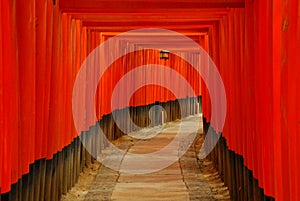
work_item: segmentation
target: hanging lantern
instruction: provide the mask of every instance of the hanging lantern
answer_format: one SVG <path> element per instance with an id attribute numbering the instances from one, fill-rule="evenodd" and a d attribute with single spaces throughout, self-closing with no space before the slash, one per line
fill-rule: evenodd
<path id="1" fill-rule="evenodd" d="M 165 50 L 161 50 L 160 53 L 160 59 L 168 60 L 169 58 L 169 51 Z"/>

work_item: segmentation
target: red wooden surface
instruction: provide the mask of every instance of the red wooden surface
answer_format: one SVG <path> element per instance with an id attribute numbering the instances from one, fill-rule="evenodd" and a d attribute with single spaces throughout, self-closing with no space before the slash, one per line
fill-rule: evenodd
<path id="1" fill-rule="evenodd" d="M 192 0 L 180 7 L 183 3 L 179 0 L 170 7 L 167 0 L 160 4 L 156 1 L 149 3 L 147 8 L 140 3 L 136 2 L 138 13 L 126 13 L 126 4 L 118 5 L 118 1 L 113 1 L 113 6 L 105 8 L 101 3 L 94 7 L 93 1 L 72 1 L 64 0 L 53 5 L 52 1 L 42 0 L 2 0 L 0 4 L 0 126 L 0 184 L 1 193 L 9 192 L 11 184 L 16 182 L 24 174 L 28 173 L 30 164 L 41 158 L 51 159 L 55 153 L 72 142 L 77 135 L 72 121 L 72 87 L 81 64 L 90 52 L 98 45 L 113 35 L 132 28 L 159 26 L 185 33 L 207 50 L 217 65 L 224 82 L 227 98 L 227 116 L 223 134 L 230 149 L 243 156 L 245 164 L 251 170 L 266 194 L 274 197 L 278 200 L 300 200 L 300 190 L 299 134 L 300 130 L 299 86 L 300 62 L 298 56 L 300 49 L 300 29 L 299 8 L 300 4 L 298 0 L 258 1 L 209 1 L 200 6 L 199 2 Z M 173 55 L 167 61 L 159 60 L 157 50 L 144 50 L 122 57 L 110 66 L 99 83 L 95 107 L 98 119 L 111 112 L 110 101 L 112 90 L 120 78 L 135 67 L 149 63 L 169 66 L 179 72 L 193 85 L 197 95 L 203 95 L 203 114 L 209 121 L 211 117 L 211 100 L 204 84 L 200 85 L 200 78 L 190 66 L 179 58 Z M 158 101 L 167 101 L 176 98 L 167 89 L 156 86 L 147 86 L 137 91 L 131 99 L 130 105 L 135 106 L 149 104 Z M 132 50 L 134 43 L 119 42 L 115 48 L 106 50 L 107 55 L 114 54 L 115 50 L 123 49 Z M 94 72 L 86 71 L 86 79 L 95 79 Z M 206 62 L 205 57 L 193 55 L 194 59 Z M 88 118 L 84 123 L 87 130 L 91 122 Z M 226 8 L 225 4 L 234 7 L 238 5 L 246 8 Z M 104 58 L 97 58 L 94 62 L 101 62 Z M 95 10 L 108 12 L 94 14 Z M 176 87 L 180 87 L 176 81 L 171 80 Z M 144 79 L 146 75 L 141 75 L 138 79 Z M 211 72 L 207 68 L 205 74 Z M 183 92 L 182 98 L 186 96 Z"/>

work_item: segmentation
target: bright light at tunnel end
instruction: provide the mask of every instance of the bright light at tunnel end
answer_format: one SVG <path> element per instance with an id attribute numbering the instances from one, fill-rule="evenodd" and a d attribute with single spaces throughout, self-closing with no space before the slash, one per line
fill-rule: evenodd
<path id="1" fill-rule="evenodd" d="M 91 133 L 82 132 L 88 130 L 98 122 L 94 106 L 95 104 L 95 97 L 99 81 L 109 66 L 119 58 L 135 51 L 131 49 L 115 49 L 120 40 L 125 40 L 130 43 L 143 44 L 146 36 L 148 45 L 152 45 L 150 49 L 167 50 L 172 54 L 180 57 L 191 65 L 202 78 L 207 87 L 211 101 L 211 124 L 217 132 L 222 132 L 226 116 L 226 95 L 223 82 L 218 70 L 213 61 L 202 47 L 190 38 L 177 32 L 165 29 L 151 28 L 128 31 L 110 38 L 93 50 L 87 57 L 83 63 L 78 73 L 73 87 L 72 106 L 73 117 L 75 126 L 82 143 L 90 154 L 105 166 L 117 171 L 134 174 L 143 174 L 155 172 L 163 169 L 171 165 L 175 162 L 188 150 L 195 138 L 200 125 L 200 121 L 196 121 L 187 135 L 184 128 L 180 127 L 172 141 L 160 150 L 151 153 L 143 154 L 137 154 L 126 152 L 113 145 L 105 136 L 98 123 Z M 159 65 L 148 64 L 144 66 L 137 66 L 122 77 L 114 88 L 111 103 L 112 109 L 117 108 L 121 105 L 129 106 L 129 101 L 133 94 L 141 87 L 151 84 L 161 86 L 166 88 L 178 98 L 184 88 L 190 94 L 196 96 L 188 80 L 184 79 L 178 72 L 168 67 Z M 203 159 L 212 151 L 219 139 L 220 135 L 215 135 L 211 126 L 210 127 L 199 153 L 198 158 Z M 178 45 L 183 44 L 197 51 L 201 57 L 201 63 L 190 58 L 189 53 L 181 54 L 173 50 L 174 46 L 174 42 L 169 42 L 162 39 L 167 37 L 180 41 Z M 131 135 L 130 131 L 124 124 L 131 125 L 136 130 L 141 129 L 132 122 L 131 118 L 127 118 L 128 122 L 122 123 L 118 120 L 117 113 L 113 112 L 112 115 L 118 127 L 126 134 Z M 176 87 L 164 80 L 175 78 L 179 81 L 180 88 Z M 107 144 L 110 150 L 109 154 L 103 155 L 99 147 Z M 131 79 L 132 77 L 136 77 L 142 73 L 147 75 L 147 79 Z M 161 73 L 161 77 L 168 79 L 153 79 L 153 75 Z M 128 107 L 124 107 L 126 115 L 130 115 Z M 169 152 L 169 151 L 178 148 L 179 152 Z M 151 108 L 154 110 L 163 110 L 163 108 Z M 92 72 L 93 78 L 86 76 Z M 126 85 L 126 91 L 122 90 L 125 83 Z M 182 107 L 180 104 L 180 110 L 182 115 Z M 122 95 L 122 99 L 119 99 L 120 94 Z M 97 136 L 92 139 L 91 135 Z M 129 164 L 136 164 L 134 167 Z M 150 48 L 140 48 L 140 50 Z M 143 162 L 147 159 L 147 163 Z"/>

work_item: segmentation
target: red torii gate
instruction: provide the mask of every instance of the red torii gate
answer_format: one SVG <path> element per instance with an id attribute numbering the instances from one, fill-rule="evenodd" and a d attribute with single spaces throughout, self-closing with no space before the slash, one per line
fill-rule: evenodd
<path id="1" fill-rule="evenodd" d="M 29 165 L 42 158 L 51 159 L 53 155 L 70 144 L 77 135 L 73 126 L 71 104 L 72 86 L 80 66 L 90 51 L 104 40 L 118 33 L 137 28 L 157 27 L 170 29 L 190 36 L 207 50 L 219 68 L 226 88 L 228 106 L 227 119 L 223 133 L 230 150 L 244 157 L 245 165 L 251 170 L 266 194 L 280 200 L 300 200 L 300 166 L 298 153 L 300 152 L 299 139 L 300 117 L 299 98 L 299 69 L 300 63 L 297 55 L 300 49 L 299 1 L 295 0 L 282 1 L 204 0 L 173 1 L 169 0 L 133 1 L 127 3 L 115 0 L 111 1 L 90 0 L 86 1 L 72 0 L 51 1 L 43 0 L 2 0 L 0 6 L 1 13 L 0 30 L 0 59 L 1 63 L 0 100 L 0 126 L 2 133 L 0 137 L 0 184 L 1 194 L 10 191 L 10 185 L 17 182 L 23 175 L 29 173 Z M 210 119 L 210 100 L 204 84 L 202 88 L 204 118 Z M 111 113 L 110 108 L 99 108 L 99 119 L 104 114 Z M 136 95 L 137 102 L 143 103 L 142 96 Z M 107 77 L 101 82 L 108 83 L 105 79 L 111 79 L 108 71 Z M 171 97 L 167 95 L 162 101 L 166 101 Z M 156 100 L 147 100 L 147 104 Z M 177 57 L 174 62 L 180 62 Z M 105 96 L 99 95 L 99 99 Z"/>

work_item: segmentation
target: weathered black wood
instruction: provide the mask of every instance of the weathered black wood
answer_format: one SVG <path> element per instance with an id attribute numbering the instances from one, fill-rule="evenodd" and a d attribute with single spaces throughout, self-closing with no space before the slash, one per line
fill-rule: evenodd
<path id="1" fill-rule="evenodd" d="M 244 200 L 245 189 L 244 186 L 245 188 L 244 183 L 245 183 L 244 180 L 244 170 L 243 172 L 244 163 L 243 158 L 241 156 L 237 156 L 239 157 L 238 165 L 239 171 L 239 187 L 240 193 L 239 200 Z"/>
<path id="2" fill-rule="evenodd" d="M 222 170 L 223 174 L 222 173 L 223 177 L 223 180 L 226 186 L 229 186 L 229 183 L 227 171 L 227 165 L 226 150 L 225 152 L 226 148 L 225 146 L 226 146 L 223 138 L 219 139 L 221 140 L 221 144 L 220 148 L 222 149 L 222 162 L 223 172 Z"/>
<path id="3" fill-rule="evenodd" d="M 28 177 L 29 179 L 29 174 L 25 174 L 27 175 L 23 175 L 22 178 L 22 200 L 25 201 L 29 201 L 29 181 Z"/>
<path id="4" fill-rule="evenodd" d="M 20 182 L 16 183 L 18 184 L 13 184 L 11 187 L 11 194 L 10 192 L 8 200 L 11 201 L 18 201 L 19 199 L 19 194 L 20 194 L 19 190 L 20 190 L 18 186 Z M 2 200 L 7 200 L 5 199 L 4 199 Z M 1 195 L 0 198 L 2 197 Z"/>
<path id="5" fill-rule="evenodd" d="M 228 186 L 230 191 L 231 198 L 233 198 L 233 191 L 232 187 L 233 185 L 232 174 L 231 170 L 232 172 L 231 166 L 230 153 L 228 149 L 226 149 L 226 170 L 225 175 L 227 175 Z"/>
<path id="6" fill-rule="evenodd" d="M 77 146 L 77 177 L 78 177 L 81 171 L 80 166 L 81 168 L 81 161 L 80 163 L 81 159 L 81 142 L 78 137 L 77 139 L 76 137 L 77 144 L 76 142 Z"/>
<path id="7" fill-rule="evenodd" d="M 85 166 L 85 159 L 86 161 L 85 156 L 85 150 L 86 150 L 83 144 L 83 143 L 82 141 L 81 150 L 82 148 L 81 155 L 81 160 L 82 158 L 81 163 L 81 168 L 80 168 L 81 170 L 82 172 Z M 81 135 L 81 140 L 84 141 L 85 136 L 85 132 L 82 132 Z M 66 158 L 65 160 L 67 160 Z"/>
<path id="8" fill-rule="evenodd" d="M 41 184 L 41 168 L 40 170 L 41 165 L 39 164 L 41 164 L 41 160 L 36 161 L 33 165 L 34 171 L 33 169 L 34 175 L 34 193 L 33 191 L 34 196 L 33 200 L 39 200 L 40 196 Z"/>
<path id="9" fill-rule="evenodd" d="M 75 168 L 74 170 L 75 166 L 74 164 L 75 154 L 75 145 L 73 142 L 71 145 L 71 153 L 70 164 L 71 180 L 71 187 L 73 187 L 75 183 Z"/>
<path id="10" fill-rule="evenodd" d="M 57 168 L 56 170 L 57 162 L 57 154 L 55 154 L 52 161 L 52 165 L 51 178 L 52 181 L 50 187 L 51 191 L 50 198 L 51 201 L 55 201 L 57 196 L 56 197 L 57 185 Z"/>
<path id="11" fill-rule="evenodd" d="M 54 160 L 47 160 L 46 163 L 46 167 L 45 184 L 45 201 L 51 201 L 51 189 L 52 177 L 53 163 L 52 165 L 53 161 Z"/>
<path id="12" fill-rule="evenodd" d="M 229 151 L 226 145 L 226 140 L 222 137 L 217 144 L 214 151 L 208 156 L 215 164 L 215 166 L 218 170 L 223 180 L 225 185 L 229 187 L 231 199 L 234 201 L 236 200 L 239 201 L 274 201 L 274 198 L 268 197 L 264 195 L 263 189 L 259 188 L 257 179 L 253 178 L 252 172 L 244 166 L 243 158 L 232 151 Z"/>
<path id="13" fill-rule="evenodd" d="M 5 200 L 10 201 L 11 201 L 11 195 L 10 194 L 12 193 L 5 193 L 7 194 L 3 194 L 0 196 L 2 201 L 7 201 Z"/>
<path id="14" fill-rule="evenodd" d="M 91 155 L 87 149 L 86 150 L 85 152 L 86 156 L 85 154 L 86 162 L 86 166 L 89 166 L 91 163 Z M 89 132 L 86 132 L 86 134 L 85 138 L 87 141 L 86 143 L 89 148 L 92 146 L 91 140 L 91 136 Z M 72 171 L 72 166 L 71 168 L 72 162 L 71 163 L 72 158 L 72 148 L 70 148 L 70 170 L 68 171 Z M 72 175 L 70 175 L 70 183 L 72 187 Z"/>
<path id="15" fill-rule="evenodd" d="M 247 181 L 249 177 L 249 174 L 247 169 L 244 165 L 242 168 L 243 168 L 243 200 L 249 200 L 249 189 L 250 191 L 249 181 Z"/>
<path id="16" fill-rule="evenodd" d="M 224 175 L 223 167 L 224 169 L 223 165 L 224 167 L 222 152 L 221 148 L 222 144 L 220 140 L 219 140 L 217 144 L 218 154 L 218 171 L 220 176 L 224 181 L 224 176 L 223 173 Z"/>
<path id="17" fill-rule="evenodd" d="M 63 148 L 62 152 L 58 153 L 58 160 L 57 158 L 58 164 L 58 177 L 57 186 L 58 190 L 57 194 L 59 200 L 60 199 L 62 194 L 63 194 L 63 186 L 62 186 L 64 178 L 64 171 L 63 173 L 64 168 L 63 155 L 64 150 Z"/>
<path id="18" fill-rule="evenodd" d="M 62 193 L 65 194 L 66 194 L 68 189 L 67 186 L 67 180 L 68 162 L 67 157 L 68 151 L 67 153 L 67 148 L 65 148 L 63 149 L 62 160 L 63 160 L 62 163 L 63 175 L 64 179 L 62 181 Z"/>
<path id="19" fill-rule="evenodd" d="M 34 179 L 35 181 L 34 175 L 35 171 L 34 173 L 34 164 L 32 164 L 31 166 L 30 164 L 30 169 L 28 179 L 28 186 L 29 190 L 28 193 L 28 199 L 29 201 L 33 201 L 34 199 L 34 182 L 35 184 Z"/>
<path id="20" fill-rule="evenodd" d="M 46 161 L 45 159 L 41 159 L 40 162 L 40 169 L 39 167 L 40 171 L 40 193 L 38 201 L 39 200 L 44 200 L 45 194 L 45 185 L 46 169 Z"/>
<path id="21" fill-rule="evenodd" d="M 237 155 L 233 153 L 234 157 L 235 169 L 235 181 L 237 194 L 236 197 L 237 195 L 237 200 L 241 200 L 241 190 L 240 179 L 242 175 L 242 173 L 241 173 L 239 168 L 240 164 L 239 158 L 238 155 Z"/>

